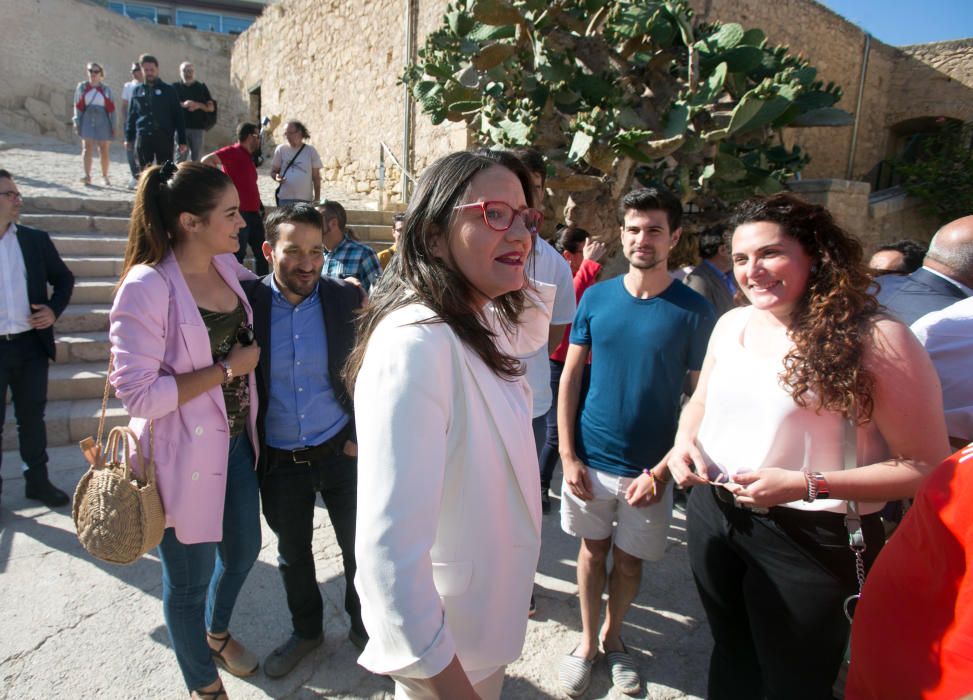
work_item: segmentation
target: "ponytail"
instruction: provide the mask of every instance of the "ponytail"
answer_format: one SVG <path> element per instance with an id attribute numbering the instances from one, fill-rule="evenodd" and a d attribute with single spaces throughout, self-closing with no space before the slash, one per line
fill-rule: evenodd
<path id="1" fill-rule="evenodd" d="M 214 209 L 227 187 L 233 186 L 232 180 L 219 169 L 197 163 L 184 163 L 177 167 L 168 160 L 163 166 L 153 166 L 146 169 L 139 180 L 129 227 L 128 240 L 119 285 L 133 265 L 140 264 L 157 265 L 170 253 L 179 233 L 179 215 L 186 211 L 204 219 Z"/>

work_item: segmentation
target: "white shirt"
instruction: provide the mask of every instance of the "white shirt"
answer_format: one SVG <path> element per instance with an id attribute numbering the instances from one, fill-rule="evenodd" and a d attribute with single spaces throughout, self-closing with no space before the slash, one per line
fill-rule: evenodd
<path id="1" fill-rule="evenodd" d="M 27 289 L 27 275 L 21 248 L 16 235 L 16 225 L 11 223 L 0 240 L 0 287 L 2 302 L 0 306 L 0 334 L 16 334 L 31 330 L 31 326 L 28 320 L 30 313 L 30 307 Z"/>
<path id="2" fill-rule="evenodd" d="M 947 307 L 925 315 L 914 323 L 911 328 L 929 354 L 941 381 L 947 428 L 950 436 L 973 441 L 973 296 L 956 302 Z"/>
<path id="3" fill-rule="evenodd" d="M 720 472 L 728 477 L 767 468 L 829 473 L 843 470 L 847 422 L 839 413 L 800 407 L 779 381 L 786 349 L 777 356 L 769 356 L 743 343 L 744 330 L 755 308 L 750 306 L 730 310 L 720 318 L 711 338 L 707 356 L 716 358 L 707 385 L 704 414 L 698 435 L 698 441 L 712 479 Z M 856 430 L 857 465 L 868 465 L 889 458 L 889 449 L 873 420 Z M 779 505 L 793 509 L 846 513 L 846 501 L 835 499 L 820 499 L 809 503 L 800 500 Z M 862 515 L 879 511 L 884 503 L 860 501 L 859 506 Z"/>
<path id="4" fill-rule="evenodd" d="M 575 293 L 570 265 L 548 242 L 538 236 L 528 266 L 527 274 L 532 280 L 556 286 L 556 291 L 550 325 L 565 325 L 573 322 L 576 309 Z M 525 376 L 533 393 L 532 419 L 546 415 L 552 404 L 552 396 L 548 345 L 546 344 L 532 355 L 519 358 L 524 362 L 526 369 Z"/>
<path id="5" fill-rule="evenodd" d="M 305 144 L 303 149 L 288 169 L 287 166 L 301 147 L 294 148 L 285 142 L 277 147 L 273 156 L 271 168 L 280 172 L 286 178 L 280 184 L 279 198 L 309 201 L 313 198 L 313 190 L 312 169 L 320 169 L 323 164 L 315 148 L 309 144 Z"/>
<path id="6" fill-rule="evenodd" d="M 133 79 L 123 85 L 122 96 L 122 100 L 126 101 L 130 101 L 132 94 L 134 90 L 141 82 Z"/>

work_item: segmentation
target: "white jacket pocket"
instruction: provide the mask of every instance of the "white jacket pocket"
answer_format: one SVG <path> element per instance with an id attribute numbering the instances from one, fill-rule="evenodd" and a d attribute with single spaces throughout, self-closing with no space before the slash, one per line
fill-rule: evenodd
<path id="1" fill-rule="evenodd" d="M 435 587 L 441 597 L 450 597 L 462 595 L 469 589 L 473 572 L 473 561 L 468 561 L 439 563 L 433 561 L 432 568 L 433 578 Z"/>

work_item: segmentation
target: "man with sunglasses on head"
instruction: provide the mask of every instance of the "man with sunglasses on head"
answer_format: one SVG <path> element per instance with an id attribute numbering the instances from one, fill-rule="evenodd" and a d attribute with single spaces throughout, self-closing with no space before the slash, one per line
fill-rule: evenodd
<path id="1" fill-rule="evenodd" d="M 49 481 L 46 429 L 44 419 L 47 395 L 48 365 L 55 357 L 53 324 L 69 303 L 74 285 L 74 277 L 61 259 L 47 233 L 17 224 L 23 200 L 10 172 L 0 169 L 0 438 L 7 409 L 5 399 L 9 386 L 17 422 L 20 455 L 24 463 L 25 494 L 28 499 L 37 500 L 52 508 L 68 505 L 69 497 Z M 48 295 L 48 284 L 53 288 L 53 294 Z"/>
<path id="2" fill-rule="evenodd" d="M 302 203 L 280 207 L 268 217 L 262 252 L 272 270 L 268 276 L 242 284 L 253 309 L 254 332 L 262 354 L 257 368 L 259 461 L 258 468 L 264 517 L 278 538 L 278 559 L 294 632 L 264 662 L 265 673 L 272 678 L 285 676 L 323 641 L 323 604 L 317 581 L 312 546 L 316 497 L 320 493 L 328 512 L 343 559 L 345 580 L 345 609 L 350 619 L 349 640 L 362 650 L 368 637 L 361 619 L 361 606 L 355 587 L 355 522 L 357 510 L 357 451 L 352 402 L 340 374 L 355 341 L 355 314 L 365 298 L 357 285 L 321 275 L 326 253 L 322 217 L 312 206 Z"/>

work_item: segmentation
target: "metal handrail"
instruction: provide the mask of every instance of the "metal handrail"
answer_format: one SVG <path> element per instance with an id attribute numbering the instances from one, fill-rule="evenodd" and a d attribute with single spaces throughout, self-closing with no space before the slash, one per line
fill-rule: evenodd
<path id="1" fill-rule="evenodd" d="M 416 179 L 401 163 L 392 150 L 390 146 L 383 141 L 380 141 L 379 178 L 379 183 L 378 187 L 381 201 L 385 202 L 385 157 L 387 153 L 392 162 L 399 168 L 404 177 L 408 179 L 413 185 L 416 184 Z M 408 201 L 405 193 L 403 193 L 403 200 Z"/>

